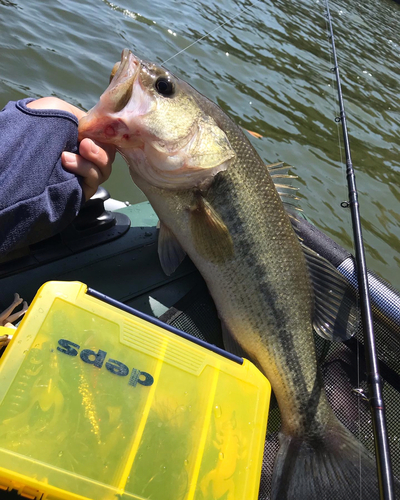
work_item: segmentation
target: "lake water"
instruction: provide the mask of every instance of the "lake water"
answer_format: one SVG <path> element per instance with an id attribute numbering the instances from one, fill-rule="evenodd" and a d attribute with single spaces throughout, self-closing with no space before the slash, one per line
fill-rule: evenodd
<path id="1" fill-rule="evenodd" d="M 348 198 L 346 184 L 341 132 L 334 119 L 338 111 L 335 86 L 330 70 L 332 63 L 322 0 L 275 0 L 252 2 L 245 0 L 154 0 L 147 2 L 132 0 L 69 0 L 46 2 L 39 0 L 0 0 L 0 105 L 27 96 L 37 97 L 55 95 L 85 109 L 92 108 L 107 85 L 111 69 L 125 46 L 144 59 L 160 63 L 172 57 L 166 65 L 172 72 L 185 79 L 229 113 L 241 127 L 258 132 L 263 139 L 251 139 L 264 161 L 271 163 L 281 160 L 291 165 L 298 176 L 303 209 L 310 220 L 344 247 L 353 249 L 349 211 L 340 207 L 340 202 Z M 356 171 L 368 266 L 400 289 L 400 112 L 400 5 L 391 0 L 343 0 L 330 3 L 333 19 L 354 164 Z M 114 197 L 134 203 L 145 199 L 130 180 L 124 161 L 120 157 L 106 186 Z M 173 56 L 208 33 L 210 34 L 184 52 Z"/>

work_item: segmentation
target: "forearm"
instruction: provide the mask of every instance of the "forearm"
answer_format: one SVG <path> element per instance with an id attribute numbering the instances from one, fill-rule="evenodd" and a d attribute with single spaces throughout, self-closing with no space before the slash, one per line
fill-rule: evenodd
<path id="1" fill-rule="evenodd" d="M 67 152 L 62 152 L 62 165 L 69 171 L 81 177 L 81 186 L 86 200 L 95 194 L 99 185 L 107 180 L 111 172 L 111 166 L 115 156 L 115 148 L 109 145 L 97 144 L 90 139 L 84 139 L 79 146 L 79 155 Z M 38 109 L 57 109 L 66 111 L 76 116 L 78 120 L 83 117 L 86 113 L 78 108 L 63 100 L 53 97 L 46 97 L 30 102 L 27 107 Z"/>
<path id="2" fill-rule="evenodd" d="M 13 203 L 0 211 L 0 256 L 8 254 L 15 249 L 27 246 L 47 238 L 56 234 L 72 222 L 80 208 L 82 200 L 82 191 L 77 178 L 72 178 L 63 182 L 46 187 L 40 195 Z"/>
<path id="3" fill-rule="evenodd" d="M 61 163 L 61 152 L 66 149 L 73 153 L 78 152 L 77 137 L 77 117 L 63 110 L 30 109 L 27 105 L 27 100 L 21 101 L 8 103 L 0 115 L 0 253 L 5 254 L 17 247 L 33 243 L 54 234 L 64 228 L 76 215 L 83 201 L 83 195 L 79 180 L 76 176 L 64 170 Z"/>
<path id="4" fill-rule="evenodd" d="M 87 138 L 78 146 L 77 123 L 85 112 L 66 102 L 54 97 L 49 97 L 30 101 L 26 100 L 8 103 L 0 115 L 0 255 L 10 252 L 14 248 L 33 243 L 57 233 L 73 220 L 84 201 L 90 198 L 96 191 L 99 185 L 109 177 L 115 154 L 115 148 L 96 144 Z"/>

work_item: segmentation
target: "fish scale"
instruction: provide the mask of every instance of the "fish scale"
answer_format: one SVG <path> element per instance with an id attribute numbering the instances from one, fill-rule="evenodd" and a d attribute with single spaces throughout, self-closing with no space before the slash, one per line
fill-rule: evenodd
<path id="1" fill-rule="evenodd" d="M 160 219 L 159 254 L 163 268 L 171 272 L 177 267 L 186 252 L 199 270 L 206 282 L 226 330 L 268 378 L 275 393 L 282 416 L 281 445 L 275 461 L 272 483 L 272 500 L 339 500 L 377 498 L 378 490 L 374 460 L 351 433 L 337 420 L 328 404 L 316 360 L 313 332 L 313 294 L 305 257 L 267 168 L 239 127 L 217 106 L 189 85 L 159 66 L 141 61 L 125 48 L 122 54 L 121 63 L 107 90 L 103 93 L 98 104 L 79 122 L 79 136 L 114 144 L 128 163 L 132 179 L 147 197 Z M 104 134 L 111 127 L 113 134 Z M 127 105 L 119 110 L 121 102 Z"/>
<path id="2" fill-rule="evenodd" d="M 252 358 L 269 378 L 271 356 L 265 357 L 264 350 L 279 350 L 280 373 L 292 373 L 292 380 L 286 382 L 285 387 L 289 385 L 292 389 L 281 394 L 274 388 L 280 406 L 301 407 L 313 391 L 316 378 L 315 352 L 312 334 L 312 294 L 303 254 L 267 169 L 239 129 L 222 117 L 217 121 L 224 129 L 237 155 L 236 160 L 226 172 L 221 173 L 207 195 L 209 201 L 225 222 L 235 243 L 235 262 L 228 262 L 219 280 L 213 279 L 206 280 L 213 289 L 212 293 L 220 314 L 239 343 L 249 352 L 249 342 L 240 339 L 249 336 L 249 331 L 259 332 L 260 338 L 267 337 L 261 352 L 252 349 Z M 246 313 L 246 330 L 239 336 L 233 319 L 238 315 L 241 320 Z M 229 283 L 229 300 L 225 304 L 219 299 Z M 303 372 L 311 373 L 307 380 Z M 243 279 L 237 280 L 238 270 Z M 284 426 L 286 412 L 282 412 Z M 213 114 L 221 113 L 218 107 Z M 297 359 L 303 352 L 303 359 Z M 237 290 L 245 291 L 238 295 Z M 203 266 L 199 261 L 197 268 Z M 322 386 L 318 384 L 320 392 Z"/>

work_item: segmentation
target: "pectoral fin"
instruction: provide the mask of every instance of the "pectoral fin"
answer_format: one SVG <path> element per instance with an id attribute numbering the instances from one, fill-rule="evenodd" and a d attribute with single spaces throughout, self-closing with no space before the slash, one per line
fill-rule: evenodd
<path id="1" fill-rule="evenodd" d="M 166 275 L 169 276 L 174 272 L 183 260 L 187 253 L 183 249 L 175 236 L 169 228 L 164 223 L 160 222 L 160 230 L 158 238 L 158 252 L 162 268 Z"/>
<path id="2" fill-rule="evenodd" d="M 195 247 L 199 254 L 213 263 L 219 264 L 224 262 L 233 256 L 234 250 L 232 239 L 228 229 L 223 221 L 216 211 L 211 206 L 201 195 L 198 195 L 190 208 L 190 224 L 191 232 L 194 242 Z"/>

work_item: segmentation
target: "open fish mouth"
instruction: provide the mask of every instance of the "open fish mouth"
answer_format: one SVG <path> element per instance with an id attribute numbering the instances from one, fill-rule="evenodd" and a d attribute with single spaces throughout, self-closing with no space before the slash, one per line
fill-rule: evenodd
<path id="1" fill-rule="evenodd" d="M 106 95 L 109 102 L 112 106 L 112 112 L 120 112 L 126 105 L 130 99 L 132 94 L 132 87 L 139 73 L 140 67 L 140 60 L 132 54 L 131 50 L 124 48 L 121 55 L 121 61 L 113 77 L 113 71 L 111 74 L 112 79 L 109 86 L 104 93 L 102 97 Z"/>
<path id="2" fill-rule="evenodd" d="M 124 48 L 121 54 L 121 61 L 115 64 L 111 73 L 110 80 L 110 85 L 113 80 L 115 81 L 121 78 L 125 79 L 132 76 L 132 72 L 136 78 L 139 69 L 140 63 L 138 58 L 128 49 Z"/>
<path id="3" fill-rule="evenodd" d="M 99 115 L 104 113 L 111 115 L 120 112 L 128 103 L 132 96 L 132 89 L 136 79 L 140 71 L 140 61 L 130 50 L 125 48 L 122 52 L 121 57 L 121 61 L 115 65 L 111 73 L 110 82 L 108 87 L 102 95 L 98 104 L 89 111 L 87 115 L 80 119 L 78 129 L 78 139 L 81 140 L 85 137 L 99 140 L 104 139 L 104 131 L 111 140 L 121 127 L 121 122 L 118 123 L 114 122 L 104 128 L 104 118 L 99 119 Z"/>

